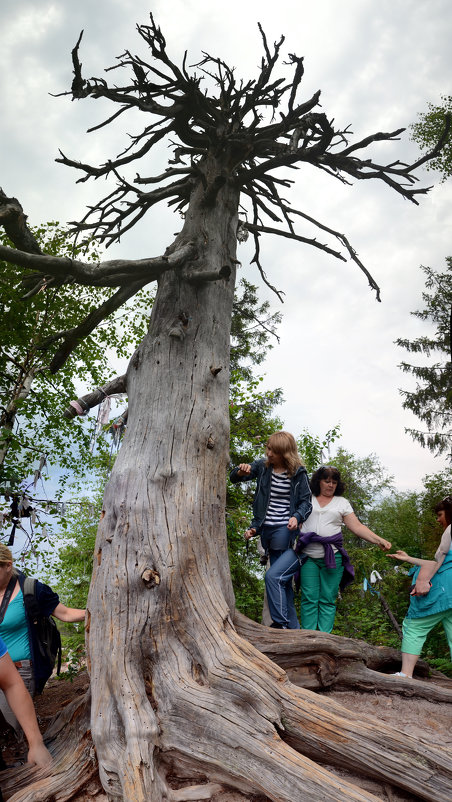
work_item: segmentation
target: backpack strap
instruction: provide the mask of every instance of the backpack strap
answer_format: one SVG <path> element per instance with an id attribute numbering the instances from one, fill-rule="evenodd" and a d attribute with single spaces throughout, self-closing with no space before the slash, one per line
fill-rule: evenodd
<path id="1" fill-rule="evenodd" d="M 0 608 L 0 625 L 2 622 L 5 614 L 13 592 L 17 581 L 17 576 L 12 576 L 6 588 Z"/>
<path id="2" fill-rule="evenodd" d="M 28 576 L 25 576 L 22 590 L 24 599 L 24 603 L 27 614 L 33 621 L 35 623 L 37 619 L 41 617 L 39 606 L 36 597 L 36 579 Z"/>

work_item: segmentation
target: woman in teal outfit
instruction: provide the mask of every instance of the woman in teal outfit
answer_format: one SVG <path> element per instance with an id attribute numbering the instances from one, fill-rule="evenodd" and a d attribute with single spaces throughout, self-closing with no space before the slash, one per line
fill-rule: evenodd
<path id="1" fill-rule="evenodd" d="M 5 544 L 0 544 L 0 603 L 6 595 L 7 603 L 3 619 L 0 623 L 0 634 L 7 646 L 9 655 L 16 666 L 31 696 L 41 691 L 52 670 L 43 654 L 38 640 L 36 630 L 25 607 L 23 594 L 25 575 L 14 568 L 11 550 Z M 53 616 L 66 623 L 83 621 L 85 617 L 85 610 L 67 607 L 59 601 L 58 595 L 49 587 L 38 580 L 36 584 L 36 598 L 41 616 Z M 16 719 L 9 707 L 4 696 L 0 690 L 0 711 L 6 720 L 14 729 L 19 730 Z"/>
<path id="2" fill-rule="evenodd" d="M 400 550 L 387 556 L 410 563 L 415 566 L 411 571 L 413 578 L 413 588 L 408 611 L 402 625 L 403 638 L 402 643 L 402 667 L 397 676 L 411 678 L 416 664 L 427 636 L 436 624 L 442 623 L 445 630 L 452 659 L 452 549 L 451 542 L 452 496 L 448 496 L 435 506 L 434 510 L 438 522 L 444 531 L 434 560 L 425 560 L 411 557 L 405 552 Z M 427 583 L 426 592 L 422 592 L 422 586 L 419 579 Z"/>

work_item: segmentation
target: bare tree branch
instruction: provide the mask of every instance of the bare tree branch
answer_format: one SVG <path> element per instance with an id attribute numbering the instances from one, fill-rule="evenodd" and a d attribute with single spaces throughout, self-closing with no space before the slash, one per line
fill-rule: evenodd
<path id="1" fill-rule="evenodd" d="M 60 369 L 77 346 L 80 341 L 90 335 L 100 323 L 115 311 L 122 306 L 142 288 L 148 281 L 144 281 L 134 282 L 130 285 L 119 289 L 112 297 L 108 299 L 98 307 L 93 308 L 87 317 L 77 326 L 69 330 L 63 331 L 53 335 L 42 342 L 39 349 L 45 351 L 52 344 L 60 339 L 63 339 L 63 343 L 54 355 L 49 368 L 51 373 L 55 374 Z"/>
<path id="2" fill-rule="evenodd" d="M 30 253 L 41 254 L 42 252 L 35 238 L 27 225 L 27 216 L 24 214 L 22 206 L 16 198 L 8 198 L 0 187 L 0 222 L 9 238 L 16 246 Z"/>
<path id="3" fill-rule="evenodd" d="M 70 420 L 82 414 L 86 414 L 90 409 L 100 404 L 105 397 L 110 395 L 123 393 L 127 393 L 127 387 L 126 374 L 116 377 L 102 387 L 95 390 L 79 398 L 75 402 L 71 402 L 70 406 L 64 411 L 64 418 Z"/>
<path id="4" fill-rule="evenodd" d="M 188 260 L 195 257 L 195 249 L 194 244 L 189 242 L 171 253 L 159 257 L 137 260 L 125 260 L 119 259 L 95 263 L 87 263 L 65 257 L 55 257 L 48 255 L 35 255 L 0 245 L 0 258 L 11 263 L 28 269 L 60 278 L 66 281 L 73 279 L 82 284 L 91 286 L 108 287 L 121 286 L 135 280 L 142 286 L 157 279 L 166 271 L 178 268 Z"/>
<path id="5" fill-rule="evenodd" d="M 237 79 L 235 71 L 222 60 L 205 53 L 192 72 L 187 67 L 186 54 L 181 69 L 169 57 L 164 36 L 150 14 L 150 25 L 137 25 L 138 35 L 150 50 L 148 61 L 126 49 L 106 71 L 107 76 L 115 71 L 115 84 L 109 84 L 109 77 L 83 78 L 80 54 L 83 30 L 71 53 L 74 77 L 69 94 L 74 98 L 102 98 L 114 104 L 118 109 L 89 130 L 93 132 L 115 121 L 127 111 L 138 109 L 151 121 L 138 133 L 131 134 L 126 149 L 98 166 L 70 158 L 62 152 L 57 161 L 82 173 L 78 181 L 104 177 L 116 183 L 80 220 L 73 223 L 73 233 L 84 242 L 95 238 L 109 246 L 118 240 L 160 202 L 184 214 L 196 192 L 202 192 L 204 208 L 213 208 L 222 189 L 233 185 L 251 207 L 251 219 L 242 226 L 253 234 L 255 248 L 253 259 L 265 283 L 281 297 L 268 279 L 261 262 L 260 235 L 273 234 L 314 247 L 342 260 L 349 257 L 363 272 L 380 299 L 379 287 L 345 236 L 294 207 L 280 195 L 280 188 L 290 189 L 293 182 L 279 173 L 282 168 L 296 170 L 308 163 L 347 185 L 351 180 L 379 180 L 414 204 L 429 188 L 417 186 L 416 169 L 437 154 L 446 140 L 450 122 L 434 150 L 409 166 L 397 160 L 385 165 L 364 154 L 374 143 L 397 140 L 404 129 L 374 133 L 353 144 L 349 127 L 339 131 L 325 113 L 316 111 L 320 96 L 319 90 L 305 101 L 300 95 L 304 70 L 303 58 L 294 53 L 289 54 L 283 77 L 275 74 L 284 36 L 270 46 L 260 24 L 263 54 L 257 76 L 246 81 Z M 184 277 L 196 284 L 224 277 L 216 271 L 194 263 L 202 246 L 200 230 L 179 237 L 163 256 L 134 261 L 116 259 L 89 265 L 77 259 L 62 259 L 42 254 L 29 232 L 20 202 L 0 194 L 0 220 L 18 250 L 0 246 L 0 257 L 33 272 L 24 275 L 27 298 L 44 288 L 74 281 L 87 285 L 119 288 L 113 297 L 73 329 L 54 336 L 63 340 L 53 365 L 61 364 L 81 337 L 90 333 L 108 309 L 117 309 L 121 300 L 131 297 L 133 290 L 159 278 L 164 272 L 184 266 Z M 149 154 L 153 147 L 166 139 L 174 154 L 167 170 L 131 179 L 123 170 Z M 295 218 L 302 219 L 327 234 L 325 243 L 296 230 Z M 204 87 L 205 79 L 214 84 L 214 93 Z M 342 244 L 342 253 L 328 237 Z"/>

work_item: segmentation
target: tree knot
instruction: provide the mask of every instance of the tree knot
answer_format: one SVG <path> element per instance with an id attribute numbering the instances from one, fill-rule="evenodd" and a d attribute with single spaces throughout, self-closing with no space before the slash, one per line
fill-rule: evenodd
<path id="1" fill-rule="evenodd" d="M 147 568 L 142 573 L 141 577 L 146 588 L 151 588 L 159 585 L 161 580 L 158 572 L 153 569 Z"/>

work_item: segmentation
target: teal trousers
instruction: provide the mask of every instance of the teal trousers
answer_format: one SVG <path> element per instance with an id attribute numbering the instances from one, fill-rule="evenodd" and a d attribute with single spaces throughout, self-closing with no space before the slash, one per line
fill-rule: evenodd
<path id="1" fill-rule="evenodd" d="M 329 632 L 333 629 L 336 611 L 336 600 L 343 572 L 342 559 L 341 555 L 336 553 L 336 568 L 330 569 L 326 567 L 324 559 L 307 557 L 301 568 L 301 628 Z"/>

